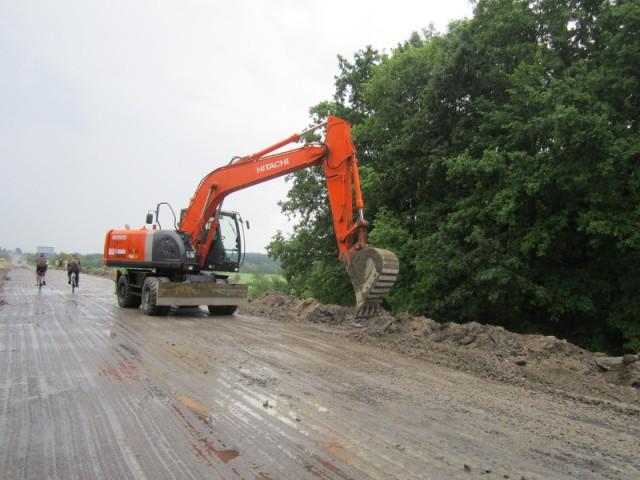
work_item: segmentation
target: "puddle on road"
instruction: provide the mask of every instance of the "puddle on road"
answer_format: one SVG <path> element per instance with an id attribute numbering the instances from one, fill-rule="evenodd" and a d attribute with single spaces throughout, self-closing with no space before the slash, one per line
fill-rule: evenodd
<path id="1" fill-rule="evenodd" d="M 183 394 L 178 396 L 181 403 L 194 413 L 200 417 L 209 415 L 209 409 L 204 405 L 199 402 L 193 398 Z"/>
<path id="2" fill-rule="evenodd" d="M 209 445 L 211 449 L 220 459 L 225 464 L 239 456 L 239 452 L 235 449 L 223 450 L 217 450 Z M 209 443 L 206 441 L 204 442 L 207 444 Z"/>
<path id="3" fill-rule="evenodd" d="M 99 376 L 107 378 L 118 383 L 123 383 L 127 379 L 139 382 L 140 380 L 140 375 L 138 366 L 131 363 L 123 364 L 125 363 L 121 363 L 116 367 L 108 366 L 102 369 L 98 373 Z"/>
<path id="4" fill-rule="evenodd" d="M 216 449 L 208 440 L 204 439 L 200 439 L 201 443 L 203 443 L 208 454 L 217 456 L 223 463 L 227 463 L 233 460 L 239 456 L 239 452 L 233 449 L 223 450 Z M 200 458 L 206 459 L 206 455 L 204 453 L 198 445 L 191 443 L 192 447 Z"/>
<path id="5" fill-rule="evenodd" d="M 206 424 L 210 425 L 209 409 L 195 399 L 184 394 L 178 395 L 179 401 Z M 199 442 L 204 446 L 204 448 L 209 455 L 215 455 L 225 464 L 236 458 L 240 455 L 238 451 L 234 449 L 218 449 L 206 438 L 198 438 Z M 198 456 L 204 459 L 207 457 L 204 453 L 199 445 L 192 443 L 192 447 L 196 451 Z M 187 425 L 189 429 L 195 431 L 194 427 L 189 421 Z M 178 411 L 179 414 L 185 421 L 186 419 L 183 414 Z"/>

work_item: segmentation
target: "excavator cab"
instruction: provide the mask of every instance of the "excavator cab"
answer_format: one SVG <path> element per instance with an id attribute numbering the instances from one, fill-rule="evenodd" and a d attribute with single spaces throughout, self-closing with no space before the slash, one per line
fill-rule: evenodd
<path id="1" fill-rule="evenodd" d="M 244 260 L 244 254 L 242 242 L 243 236 L 243 225 L 238 213 L 221 211 L 218 215 L 218 223 L 216 231 L 205 265 L 207 270 L 227 272 L 238 272 Z M 208 233 L 214 220 L 213 216 L 207 223 L 204 231 L 205 235 Z"/>

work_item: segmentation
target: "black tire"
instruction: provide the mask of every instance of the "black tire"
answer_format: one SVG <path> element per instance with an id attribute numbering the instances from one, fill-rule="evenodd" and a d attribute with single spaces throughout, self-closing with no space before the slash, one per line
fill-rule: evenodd
<path id="1" fill-rule="evenodd" d="M 140 306 L 141 302 L 141 297 L 132 293 L 130 287 L 128 277 L 123 275 L 118 278 L 116 289 L 116 293 L 119 306 L 123 308 L 136 308 Z"/>
<path id="2" fill-rule="evenodd" d="M 209 314 L 218 316 L 223 315 L 233 315 L 238 307 L 234 305 L 224 306 L 212 305 L 208 305 Z"/>
<path id="3" fill-rule="evenodd" d="M 151 316 L 166 316 L 169 312 L 170 306 L 157 306 L 158 288 L 159 282 L 165 280 L 154 277 L 147 277 L 144 281 L 142 288 L 141 301 L 143 314 Z"/>

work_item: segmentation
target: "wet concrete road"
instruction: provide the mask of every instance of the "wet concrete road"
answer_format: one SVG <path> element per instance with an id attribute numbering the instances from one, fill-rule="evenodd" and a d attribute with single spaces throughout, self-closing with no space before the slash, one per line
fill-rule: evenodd
<path id="1" fill-rule="evenodd" d="M 248 316 L 210 317 L 202 308 L 177 311 L 164 318 L 145 317 L 138 311 L 117 308 L 110 279 L 82 276 L 80 288 L 72 295 L 63 271 L 51 271 L 41 294 L 33 286 L 33 270 L 13 268 L 0 294 L 7 303 L 0 308 L 0 478 L 5 479 L 324 479 L 461 478 L 564 479 L 637 478 L 638 469 L 631 459 L 640 457 L 637 428 L 592 412 L 588 405 L 561 405 L 541 394 L 523 403 L 523 391 L 380 350 L 355 344 L 340 336 L 306 324 L 285 324 Z"/>

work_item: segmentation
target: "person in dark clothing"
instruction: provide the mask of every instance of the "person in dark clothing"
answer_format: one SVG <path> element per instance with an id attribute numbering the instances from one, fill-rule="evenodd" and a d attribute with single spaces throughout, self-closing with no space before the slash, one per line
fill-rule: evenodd
<path id="1" fill-rule="evenodd" d="M 42 285 L 46 285 L 45 278 L 49 263 L 48 259 L 44 253 L 40 253 L 36 260 L 36 275 L 41 277 Z"/>
<path id="2" fill-rule="evenodd" d="M 79 277 L 81 270 L 81 263 L 77 256 L 74 254 L 71 258 L 67 263 L 68 279 L 68 284 L 71 284 L 71 277 L 72 273 L 76 274 L 75 280 L 77 289 L 79 286 Z"/>

